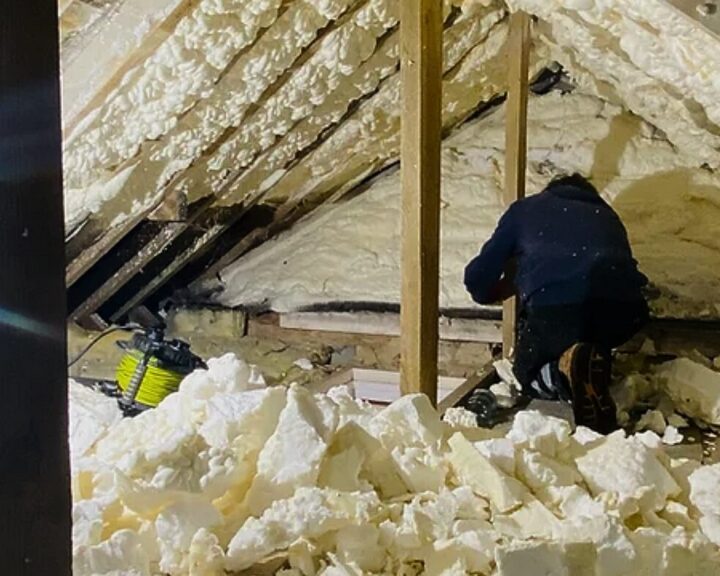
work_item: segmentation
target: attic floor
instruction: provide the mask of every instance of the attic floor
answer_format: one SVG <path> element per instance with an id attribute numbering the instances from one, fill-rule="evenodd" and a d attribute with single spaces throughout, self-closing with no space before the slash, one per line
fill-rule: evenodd
<path id="1" fill-rule="evenodd" d="M 175 311 L 168 317 L 168 335 L 189 342 L 194 352 L 206 359 L 234 353 L 256 367 L 270 385 L 297 383 L 320 389 L 322 383 L 330 376 L 354 367 L 394 371 L 399 370 L 399 339 L 395 337 L 363 335 L 286 329 L 278 326 L 277 317 L 271 314 L 248 320 L 243 312 L 228 310 L 192 309 Z M 672 337 L 654 332 L 654 345 L 618 358 L 617 367 L 620 373 L 640 372 L 646 364 L 665 359 L 669 356 L 684 356 L 708 362 L 708 351 L 699 352 L 697 344 L 677 333 Z M 101 339 L 70 371 L 71 377 L 114 380 L 116 367 L 124 353 L 115 343 L 128 339 L 128 333 L 118 332 Z M 464 342 L 440 342 L 439 367 L 442 375 L 461 377 L 469 376 L 492 360 L 490 345 Z M 705 438 L 702 430 L 694 428 L 685 432 L 685 443 L 670 448 L 678 456 L 720 462 L 719 437 Z M 82 330 L 73 325 L 68 329 L 69 357 L 73 358 L 97 335 Z"/>
<path id="2" fill-rule="evenodd" d="M 168 335 L 189 342 L 194 352 L 205 359 L 220 356 L 231 351 L 259 370 L 269 384 L 287 384 L 294 382 L 305 384 L 319 383 L 331 374 L 351 368 L 366 368 L 395 371 L 399 369 L 400 343 L 398 337 L 348 334 L 279 328 L 272 315 L 246 321 L 243 314 L 237 311 L 200 309 L 178 311 L 168 318 Z M 492 357 L 489 345 L 469 342 L 440 342 L 439 367 L 441 375 L 460 377 L 468 376 L 489 362 Z M 114 379 L 114 372 L 123 352 L 115 343 L 128 339 L 128 332 L 117 332 L 101 340 L 70 371 L 71 377 Z M 82 330 L 73 325 L 69 329 L 69 357 L 73 358 L 97 335 Z M 313 369 L 304 369 L 295 363 L 304 359 L 310 360 Z"/>

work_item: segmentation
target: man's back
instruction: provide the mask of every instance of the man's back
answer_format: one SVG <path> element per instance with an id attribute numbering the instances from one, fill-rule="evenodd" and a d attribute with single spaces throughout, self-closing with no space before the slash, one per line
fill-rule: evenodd
<path id="1" fill-rule="evenodd" d="M 580 177 L 571 177 L 554 182 L 542 193 L 517 202 L 511 206 L 501 220 L 493 237 L 483 248 L 481 254 L 470 263 L 466 270 L 465 283 L 476 301 L 487 303 L 490 283 L 495 282 L 509 258 L 516 258 L 517 268 L 515 283 L 521 302 L 536 305 L 554 305 L 578 303 L 589 300 L 634 301 L 642 298 L 641 289 L 648 281 L 638 270 L 629 245 L 626 231 L 619 217 L 590 184 Z"/>

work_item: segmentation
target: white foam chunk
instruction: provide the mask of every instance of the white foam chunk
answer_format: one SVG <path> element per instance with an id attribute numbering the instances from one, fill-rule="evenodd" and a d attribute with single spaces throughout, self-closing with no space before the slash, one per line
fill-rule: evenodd
<path id="1" fill-rule="evenodd" d="M 555 457 L 558 451 L 568 446 L 570 437 L 570 426 L 566 421 L 552 417 L 547 417 L 536 411 L 525 411 L 517 414 L 514 419 L 512 427 L 507 436 L 515 445 L 528 448 L 545 454 L 550 457 Z"/>
<path id="2" fill-rule="evenodd" d="M 703 531 L 708 538 L 720 547 L 720 463 L 716 465 L 699 468 L 692 473 L 689 478 L 690 490 L 690 501 L 697 508 L 701 515 L 700 524 Z"/>
<path id="3" fill-rule="evenodd" d="M 211 530 L 223 522 L 221 516 L 211 504 L 200 501 L 172 505 L 161 512 L 155 521 L 155 528 L 159 543 L 161 556 L 160 567 L 163 572 L 170 573 L 180 573 L 189 571 L 189 552 L 196 534 L 202 529 Z M 201 544 L 195 541 L 196 548 Z"/>
<path id="4" fill-rule="evenodd" d="M 261 573 L 283 560 L 287 576 L 319 574 L 445 576 L 473 574 L 516 575 L 670 576 L 715 574 L 720 561 L 720 466 L 670 458 L 660 437 L 650 430 L 627 438 L 622 431 L 605 437 L 580 427 L 573 435 L 565 422 L 534 412 L 520 412 L 506 436 L 503 430 L 455 429 L 443 424 L 425 396 L 408 396 L 381 410 L 356 401 L 345 387 L 319 396 L 299 386 L 249 389 L 243 363 L 228 356 L 193 374 L 155 410 L 113 423 L 73 466 L 73 559 L 75 576 L 150 576 L 161 572 L 170 576 L 219 576 L 231 572 Z M 86 417 L 104 419 L 104 411 L 89 410 Z"/>
<path id="5" fill-rule="evenodd" d="M 602 443 L 577 460 L 577 468 L 595 496 L 602 493 L 616 494 L 621 507 L 629 506 L 628 511 L 640 503 L 654 510 L 661 510 L 669 497 L 679 494 L 680 488 L 667 470 L 648 447 L 633 438 L 627 439 L 617 433 L 610 436 Z"/>
<path id="6" fill-rule="evenodd" d="M 686 358 L 680 358 L 661 365 L 658 369 L 657 373 L 667 392 L 682 413 L 694 418 L 698 418 L 713 424 L 720 425 L 720 373 Z"/>
<path id="7" fill-rule="evenodd" d="M 259 518 L 249 518 L 229 543 L 227 567 L 230 570 L 240 570 L 251 566 L 269 555 L 276 550 L 286 548 L 300 537 L 317 538 L 330 531 L 337 531 L 346 526 L 365 524 L 379 504 L 377 497 L 374 493 L 352 494 L 314 488 L 299 488 L 292 498 L 277 501 Z"/>
<path id="8" fill-rule="evenodd" d="M 591 543 L 577 543 L 565 544 L 561 543 L 523 542 L 498 547 L 496 555 L 499 576 L 595 576 L 596 549 Z"/>
<path id="9" fill-rule="evenodd" d="M 130 530 L 121 530 L 112 535 L 109 539 L 95 546 L 81 547 L 74 553 L 73 564 L 73 573 L 100 576 L 151 576 L 150 561 L 143 547 L 141 538 L 139 534 Z"/>
<path id="10" fill-rule="evenodd" d="M 323 439 L 323 415 L 309 392 L 294 385 L 288 392 L 287 403 L 280 416 L 277 428 L 263 448 L 258 458 L 257 473 L 248 495 L 249 506 L 253 513 L 261 512 L 274 501 L 291 496 L 295 489 L 300 486 L 314 486 L 317 481 L 321 462 L 328 446 Z"/>
<path id="11" fill-rule="evenodd" d="M 450 451 L 449 459 L 454 472 L 464 484 L 471 487 L 475 493 L 488 499 L 500 512 L 506 512 L 520 506 L 527 491 L 517 480 L 504 474 L 497 468 L 484 456 L 460 433 L 456 433 L 449 440 Z"/>
<path id="12" fill-rule="evenodd" d="M 105 435 L 108 429 L 119 421 L 123 417 L 116 400 L 105 396 L 86 387 L 71 379 L 68 386 L 69 399 L 69 440 L 72 460 L 74 461 L 87 454 L 99 439 Z"/>

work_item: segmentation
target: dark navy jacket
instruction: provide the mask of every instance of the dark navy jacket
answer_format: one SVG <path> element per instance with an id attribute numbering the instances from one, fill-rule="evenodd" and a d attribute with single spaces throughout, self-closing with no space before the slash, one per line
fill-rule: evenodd
<path id="1" fill-rule="evenodd" d="M 647 278 L 639 271 L 631 251 L 626 231 L 619 217 L 588 182 L 573 180 L 571 184 L 564 183 L 552 184 L 540 194 L 515 202 L 501 218 L 494 234 L 465 269 L 465 285 L 475 301 L 482 304 L 492 303 L 495 288 L 508 261 L 515 256 L 517 267 L 515 287 L 522 303 L 530 306 L 572 304 L 594 299 L 629 301 L 642 299 L 641 288 L 647 284 Z"/>

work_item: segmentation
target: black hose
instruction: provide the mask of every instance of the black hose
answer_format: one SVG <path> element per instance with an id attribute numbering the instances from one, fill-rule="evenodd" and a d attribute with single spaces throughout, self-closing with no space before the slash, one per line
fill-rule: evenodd
<path id="1" fill-rule="evenodd" d="M 68 368 L 72 367 L 75 364 L 91 350 L 100 340 L 117 331 L 131 331 L 143 328 L 138 324 L 126 324 L 128 325 L 116 326 L 112 326 L 108 328 L 95 337 L 83 350 L 68 363 Z"/>

